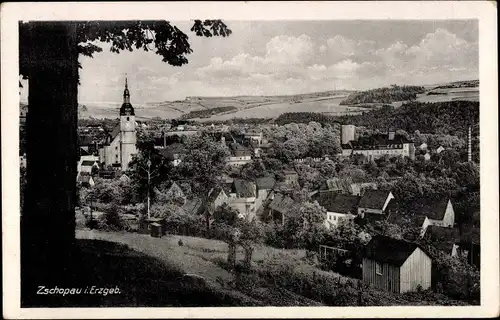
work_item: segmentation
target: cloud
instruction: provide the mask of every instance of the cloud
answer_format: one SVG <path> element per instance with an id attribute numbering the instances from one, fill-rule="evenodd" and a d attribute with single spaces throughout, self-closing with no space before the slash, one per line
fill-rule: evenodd
<path id="1" fill-rule="evenodd" d="M 130 71 L 133 82 L 147 88 L 147 95 L 140 96 L 139 92 L 133 97 L 148 99 L 153 101 L 182 99 L 186 96 L 257 95 L 291 94 L 327 90 L 331 90 L 334 85 L 338 88 L 366 89 L 396 84 L 428 84 L 457 79 L 478 77 L 478 42 L 469 42 L 442 28 L 422 36 L 420 40 L 410 43 L 401 40 L 386 44 L 369 40 L 358 40 L 341 35 L 337 35 L 324 40 L 314 39 L 307 35 L 293 36 L 280 35 L 272 38 L 264 44 L 260 54 L 251 53 L 235 49 L 233 54 L 214 57 L 196 67 L 189 65 L 179 72 L 158 62 L 144 65 L 138 63 L 130 65 Z M 115 86 L 121 95 L 122 81 L 119 77 L 107 83 L 103 81 L 101 85 Z"/>

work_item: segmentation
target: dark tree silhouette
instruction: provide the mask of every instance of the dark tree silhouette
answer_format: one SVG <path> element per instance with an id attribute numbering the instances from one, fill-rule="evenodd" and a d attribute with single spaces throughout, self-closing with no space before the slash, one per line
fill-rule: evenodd
<path id="1" fill-rule="evenodd" d="M 62 22 L 31 21 L 19 23 L 20 72 L 29 82 L 28 110 L 26 120 L 27 183 L 21 225 L 21 250 L 22 298 L 23 304 L 31 304 L 28 296 L 35 297 L 36 285 L 61 283 L 65 268 L 71 260 L 75 239 L 76 167 L 77 160 L 78 72 L 79 65 L 78 58 L 80 54 L 92 57 L 94 53 L 102 51 L 95 41 L 112 43 L 111 51 L 118 53 L 123 50 L 141 49 L 154 52 L 162 57 L 163 61 L 173 66 L 181 66 L 188 63 L 187 55 L 192 53 L 187 35 L 167 21 L 66 21 Z M 232 33 L 221 20 L 195 20 L 191 29 L 198 37 L 227 36 Z"/>

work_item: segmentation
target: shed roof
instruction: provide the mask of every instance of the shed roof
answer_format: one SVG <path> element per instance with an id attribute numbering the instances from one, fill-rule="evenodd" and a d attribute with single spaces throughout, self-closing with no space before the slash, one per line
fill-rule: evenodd
<path id="1" fill-rule="evenodd" d="M 388 197 L 390 192 L 389 191 L 377 190 L 367 190 L 363 195 L 359 203 L 359 207 L 363 208 L 378 209 L 383 209 L 384 204 Z"/>
<path id="2" fill-rule="evenodd" d="M 365 247 L 365 257 L 378 262 L 394 265 L 398 267 L 402 266 L 411 254 L 418 248 L 428 255 L 425 250 L 415 243 L 396 239 L 380 235 L 375 235 Z"/>

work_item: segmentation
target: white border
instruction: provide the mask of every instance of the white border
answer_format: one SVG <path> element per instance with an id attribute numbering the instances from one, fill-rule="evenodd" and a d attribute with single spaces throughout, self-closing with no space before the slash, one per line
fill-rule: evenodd
<path id="1" fill-rule="evenodd" d="M 1 26 L 2 140 L 3 284 L 4 318 L 49 318 L 53 319 L 88 318 L 154 318 L 158 317 L 179 318 L 219 318 L 306 317 L 313 318 L 336 317 L 479 317 L 499 315 L 499 254 L 498 160 L 497 45 L 496 3 L 484 1 L 451 1 L 435 2 L 427 1 L 347 2 L 180 2 L 161 3 L 157 2 L 71 3 L 1 3 Z M 479 19 L 481 104 L 480 120 L 481 124 L 480 152 L 481 156 L 481 235 L 482 239 L 481 254 L 481 306 L 461 307 L 317 307 L 201 308 L 102 308 L 20 309 L 19 288 L 19 198 L 18 117 L 19 113 L 18 62 L 18 20 L 94 20 L 163 19 L 175 21 L 188 20 L 195 18 L 220 18 L 228 21 L 230 27 L 230 20 L 319 20 L 390 19 L 398 20 L 447 19 Z"/>

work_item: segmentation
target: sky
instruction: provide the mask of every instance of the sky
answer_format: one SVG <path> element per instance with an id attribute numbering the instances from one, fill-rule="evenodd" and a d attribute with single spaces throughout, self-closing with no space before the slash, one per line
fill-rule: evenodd
<path id="1" fill-rule="evenodd" d="M 187 56 L 189 63 L 181 67 L 171 66 L 161 61 L 161 57 L 153 53 L 140 50 L 116 54 L 109 51 L 109 45 L 100 43 L 103 52 L 94 54 L 94 58 L 81 57 L 79 99 L 81 103 L 94 102 L 121 103 L 125 76 L 128 80 L 132 103 L 141 104 L 173 100 L 182 100 L 187 96 L 275 95 L 304 93 L 338 89 L 363 90 L 397 84 L 421 85 L 460 80 L 478 79 L 478 25 L 476 20 L 445 20 L 441 21 L 423 20 L 400 21 L 390 20 L 368 21 L 353 20 L 349 21 L 224 21 L 234 33 L 226 38 L 202 38 L 189 31 L 192 21 L 171 22 L 188 35 L 193 53 Z M 27 85 L 21 93 L 21 99 L 26 101 Z"/>

